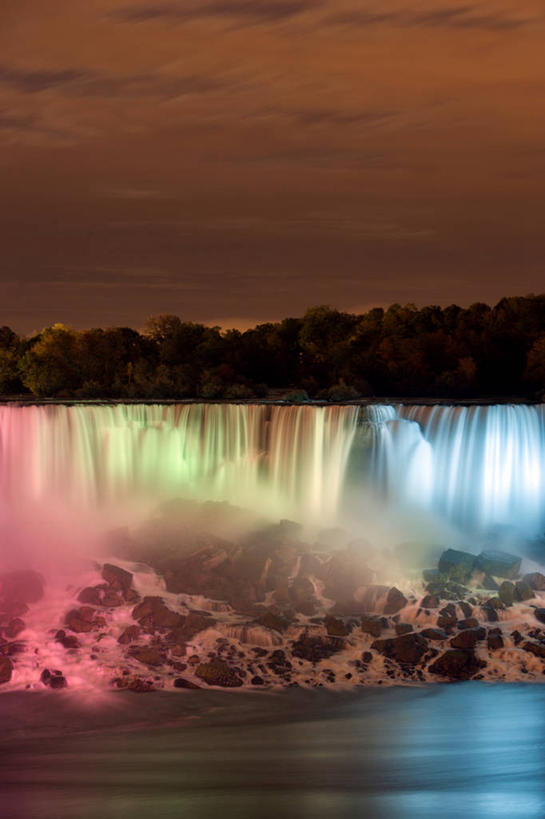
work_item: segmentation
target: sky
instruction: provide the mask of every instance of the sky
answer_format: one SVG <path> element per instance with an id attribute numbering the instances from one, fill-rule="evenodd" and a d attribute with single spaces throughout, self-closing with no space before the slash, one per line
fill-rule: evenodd
<path id="1" fill-rule="evenodd" d="M 0 0 L 0 322 L 26 334 L 58 321 L 77 327 L 126 325 L 139 327 L 150 314 L 175 313 L 187 320 L 242 327 L 298 314 L 319 303 L 355 312 L 390 303 L 467 304 L 545 290 L 545 8 L 542 0 L 405 0 L 13 0 Z"/>

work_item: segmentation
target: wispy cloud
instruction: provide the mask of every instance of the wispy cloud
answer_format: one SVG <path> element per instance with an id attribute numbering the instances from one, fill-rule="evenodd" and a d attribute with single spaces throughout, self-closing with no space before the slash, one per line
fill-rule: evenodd
<path id="1" fill-rule="evenodd" d="M 497 31 L 516 29 L 533 22 L 534 18 L 507 15 L 500 13 L 483 11 L 482 5 L 472 4 L 461 6 L 449 6 L 441 8 L 431 8 L 426 10 L 405 8 L 389 11 L 380 10 L 374 11 L 370 10 L 350 9 L 328 16 L 328 22 L 338 25 L 361 27 L 368 27 L 383 24 L 404 28 L 428 27 L 434 28 L 470 29 Z"/>
<path id="2" fill-rule="evenodd" d="M 252 25 L 263 23 L 269 24 L 287 20 L 314 9 L 321 4 L 316 0 L 258 0 L 211 0 L 211 2 L 193 2 L 158 4 L 143 4 L 131 5 L 114 12 L 112 16 L 120 21 L 130 23 L 141 23 L 159 20 L 174 20 L 180 22 L 203 18 L 220 18 L 237 20 Z"/>

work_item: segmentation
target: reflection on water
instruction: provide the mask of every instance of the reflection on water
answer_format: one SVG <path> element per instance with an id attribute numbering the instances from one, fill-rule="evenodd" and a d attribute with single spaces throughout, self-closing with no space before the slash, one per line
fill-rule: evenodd
<path id="1" fill-rule="evenodd" d="M 466 684 L 414 689 L 370 689 L 348 695 L 329 692 L 291 691 L 276 695 L 199 692 L 176 695 L 121 696 L 92 710 L 82 710 L 72 699 L 52 693 L 0 695 L 0 816 L 15 819 L 175 818 L 232 817 L 367 817 L 371 819 L 417 817 L 510 817 L 545 817 L 545 686 Z"/>

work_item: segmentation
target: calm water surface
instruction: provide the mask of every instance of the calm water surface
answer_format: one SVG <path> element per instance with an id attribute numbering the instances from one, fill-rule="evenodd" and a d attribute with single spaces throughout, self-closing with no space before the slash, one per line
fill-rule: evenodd
<path id="1" fill-rule="evenodd" d="M 355 694 L 291 691 L 273 695 L 210 692 L 140 695 L 115 694 L 103 701 L 82 701 L 81 694 L 57 692 L 0 694 L 0 816 L 4 819 L 141 819 L 261 817 L 365 818 L 450 817 L 545 818 L 545 686 L 466 684 L 415 688 L 366 689 Z"/>

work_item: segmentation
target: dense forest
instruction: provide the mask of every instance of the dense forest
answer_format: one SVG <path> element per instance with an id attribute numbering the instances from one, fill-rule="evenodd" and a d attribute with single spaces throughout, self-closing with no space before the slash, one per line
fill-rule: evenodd
<path id="1" fill-rule="evenodd" d="M 31 337 L 20 337 L 8 327 L 0 327 L 0 394 L 44 398 L 237 399 L 283 395 L 290 400 L 314 399 L 336 401 L 377 396 L 468 398 L 514 396 L 539 399 L 545 391 L 545 295 L 504 298 L 494 308 L 479 302 L 467 308 L 392 304 L 388 309 L 376 308 L 362 314 L 351 314 L 321 306 L 309 309 L 302 318 L 287 318 L 280 322 L 261 324 L 244 332 L 205 326 L 170 315 L 151 316 L 141 332 L 125 327 L 77 331 L 58 323 Z"/>

